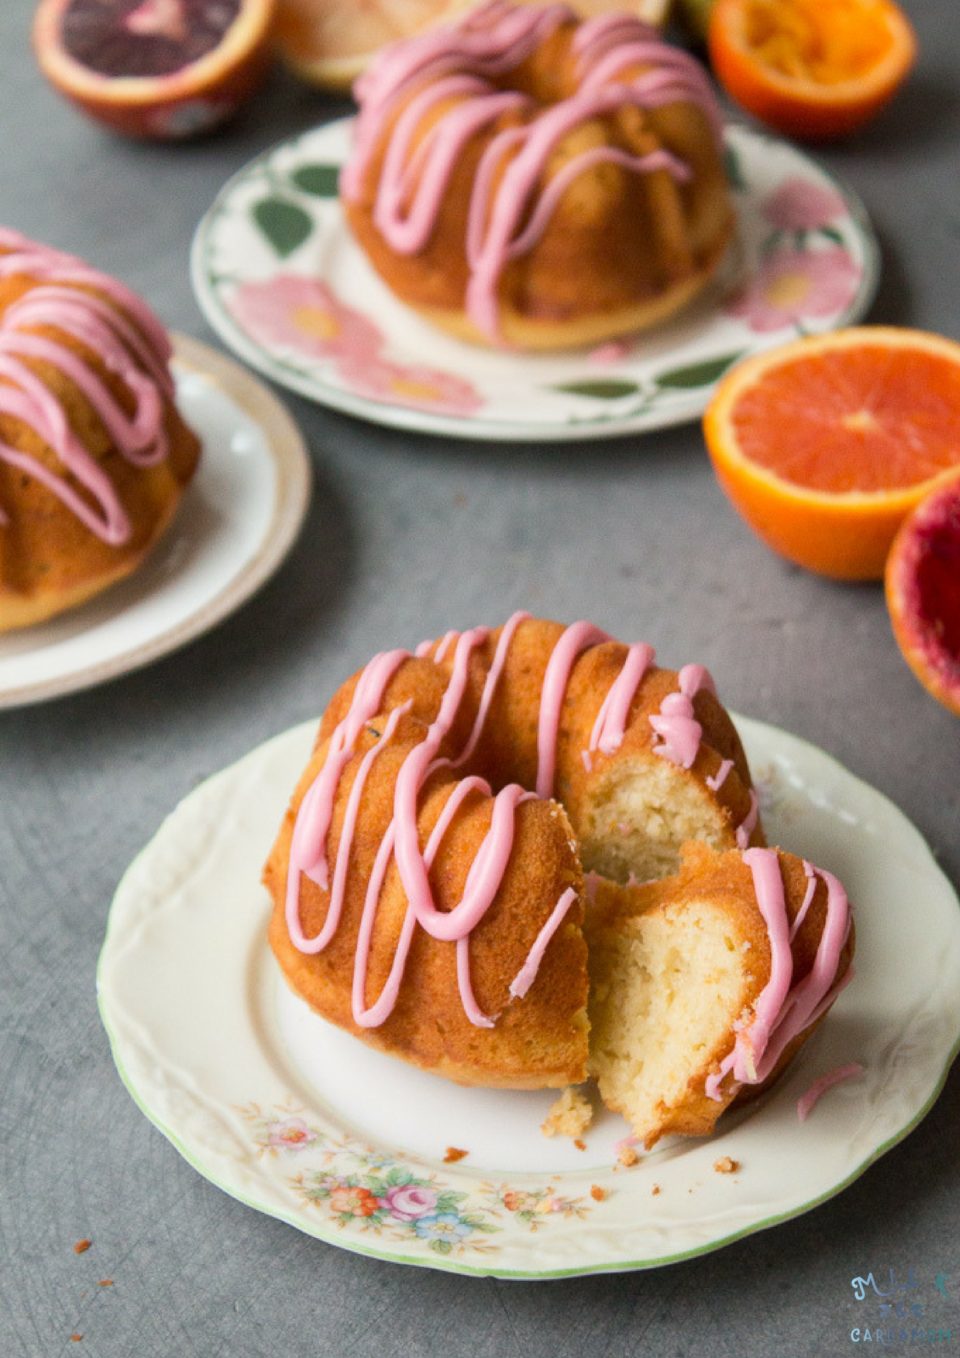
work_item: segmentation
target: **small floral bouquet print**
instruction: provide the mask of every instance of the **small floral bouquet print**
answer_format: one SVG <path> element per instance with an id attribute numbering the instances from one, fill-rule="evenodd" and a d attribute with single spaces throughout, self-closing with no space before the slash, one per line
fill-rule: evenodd
<path id="1" fill-rule="evenodd" d="M 395 1240 L 399 1234 L 424 1240 L 430 1249 L 439 1254 L 459 1253 L 468 1240 L 474 1248 L 479 1242 L 469 1239 L 477 1233 L 490 1233 L 501 1229 L 488 1220 L 484 1209 L 464 1210 L 467 1195 L 439 1185 L 434 1178 L 418 1177 L 407 1169 L 395 1164 L 390 1170 L 345 1175 L 319 1173 L 295 1176 L 293 1183 L 308 1201 L 326 1207 L 342 1226 L 361 1225 L 380 1234 L 388 1232 Z"/>

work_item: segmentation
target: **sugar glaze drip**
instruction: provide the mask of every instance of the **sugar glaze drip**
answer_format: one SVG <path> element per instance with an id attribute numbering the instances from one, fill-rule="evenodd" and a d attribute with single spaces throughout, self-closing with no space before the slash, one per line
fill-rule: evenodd
<path id="1" fill-rule="evenodd" d="M 837 975 L 840 958 L 851 928 L 851 915 L 847 895 L 835 875 L 810 865 L 808 888 L 801 910 L 809 909 L 818 876 L 827 887 L 826 917 L 813 965 L 806 977 L 794 984 L 790 926 L 777 850 L 754 847 L 743 852 L 743 861 L 751 871 L 757 902 L 767 928 L 771 952 L 770 977 L 754 1004 L 752 1017 L 738 1027 L 734 1047 L 705 1082 L 706 1096 L 719 1100 L 721 1083 L 730 1072 L 737 1084 L 759 1084 L 769 1077 L 789 1043 L 813 1024 L 827 1010 L 854 975 L 851 967 L 838 982 Z"/>
<path id="2" fill-rule="evenodd" d="M 664 148 L 638 155 L 613 146 L 593 147 L 577 154 L 542 188 L 548 158 L 562 139 L 589 120 L 627 108 L 654 109 L 682 99 L 698 105 L 719 142 L 719 110 L 705 74 L 693 57 L 664 43 L 653 29 L 631 16 L 606 16 L 580 23 L 571 42 L 581 84 L 572 96 L 544 109 L 522 92 L 500 90 L 493 82 L 522 64 L 557 30 L 579 20 L 565 3 L 521 8 L 494 0 L 460 21 L 384 50 L 354 88 L 360 106 L 353 155 L 341 174 L 341 188 L 348 201 L 359 201 L 386 122 L 400 109 L 385 152 L 373 213 L 375 224 L 393 250 L 404 255 L 421 251 L 433 234 L 450 178 L 470 139 L 508 113 L 522 121 L 495 132 L 480 157 L 469 204 L 465 246 L 470 275 L 465 301 L 467 312 L 477 327 L 491 339 L 499 338 L 498 285 L 507 263 L 528 253 L 545 232 L 560 199 L 576 178 L 597 164 L 610 163 L 638 175 L 662 171 L 681 184 L 690 178 L 690 166 Z M 425 115 L 446 100 L 450 105 L 416 145 Z"/>
<path id="3" fill-rule="evenodd" d="M 57 455 L 67 474 L 62 475 L 0 438 L 0 459 L 43 484 L 98 538 L 118 547 L 130 538 L 131 524 L 111 480 L 72 430 L 61 403 L 24 360 L 31 359 L 49 363 L 84 394 L 124 458 L 134 466 L 146 468 L 162 462 L 169 451 L 164 425 L 165 403 L 173 397 L 173 383 L 167 366 L 172 351 L 165 330 L 144 302 L 118 281 L 91 268 L 77 258 L 32 241 L 11 229 L 0 228 L 0 280 L 22 277 L 37 284 L 7 307 L 0 322 L 0 411 L 26 424 Z M 54 338 L 36 332 L 50 327 L 96 353 L 105 367 L 122 381 L 134 400 L 133 414 L 127 414 L 94 367 L 81 355 Z M 9 521 L 0 509 L 0 524 Z"/>
<path id="4" fill-rule="evenodd" d="M 512 849 L 517 807 L 535 796 L 545 800 L 553 795 L 557 743 L 563 705 L 574 662 L 583 651 L 612 639 L 589 622 L 575 622 L 562 632 L 550 655 L 542 683 L 538 724 L 536 794 L 511 783 L 494 795 L 488 781 L 474 775 L 460 780 L 451 791 L 424 850 L 420 850 L 417 817 L 419 794 L 431 775 L 444 768 L 457 770 L 470 758 L 481 738 L 514 634 L 529 614 L 516 611 L 501 630 L 469 735 L 458 755 L 441 752 L 459 713 L 467 685 L 471 656 L 489 637 L 488 628 L 446 633 L 439 643 L 421 642 L 414 654 L 438 661 L 453 651 L 449 679 L 435 719 L 402 763 L 396 779 L 392 819 L 376 853 L 366 893 L 356 948 L 351 1009 L 358 1026 L 375 1027 L 385 1022 L 395 1007 L 416 925 L 438 940 L 456 943 L 458 984 L 465 1014 L 474 1026 L 490 1027 L 496 1019 L 481 1012 L 472 989 L 469 961 L 469 937 L 489 909 L 502 883 Z M 342 914 L 348 865 L 360 801 L 371 768 L 409 710 L 409 702 L 394 708 L 359 764 L 346 804 L 337 857 L 331 874 L 326 843 L 339 784 L 363 728 L 382 708 L 386 687 L 410 652 L 394 650 L 375 655 L 359 676 L 347 713 L 331 733 L 324 764 L 304 795 L 294 823 L 286 884 L 285 917 L 291 942 L 304 954 L 319 954 L 335 936 Z M 437 909 L 428 874 L 444 834 L 463 801 L 471 792 L 494 798 L 490 826 L 468 872 L 462 898 L 450 912 Z M 631 705 L 655 655 L 652 648 L 643 643 L 627 647 L 622 666 L 601 703 L 589 740 L 589 750 L 613 755 L 623 741 Z M 390 972 L 376 1001 L 367 1005 L 366 987 L 371 941 L 381 891 L 390 862 L 395 860 L 408 903 Z M 508 990 L 521 998 L 534 982 L 548 944 L 577 898 L 570 887 L 563 892 Z M 300 878 L 304 875 L 331 894 L 321 931 L 309 938 L 303 931 L 299 908 Z M 681 673 L 682 687 L 713 685 L 703 666 L 687 666 Z"/>

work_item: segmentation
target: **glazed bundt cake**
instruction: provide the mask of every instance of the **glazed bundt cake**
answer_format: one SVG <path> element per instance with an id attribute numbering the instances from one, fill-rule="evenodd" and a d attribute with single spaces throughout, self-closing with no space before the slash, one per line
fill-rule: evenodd
<path id="1" fill-rule="evenodd" d="M 494 0 L 451 25 L 409 39 L 383 50 L 354 88 L 360 108 L 353 152 L 341 175 L 341 195 L 349 225 L 376 270 L 399 298 L 436 324 L 468 340 L 541 349 L 596 343 L 658 322 L 691 298 L 714 272 L 731 236 L 733 218 L 722 160 L 720 115 L 708 78 L 695 59 L 666 43 L 655 30 L 625 13 L 580 21 L 567 5 L 517 6 Z"/>
<path id="2" fill-rule="evenodd" d="M 0 228 L 0 632 L 33 624 L 82 602 L 135 569 L 166 528 L 197 465 L 200 445 L 177 412 L 169 366 L 171 348 L 165 331 L 148 307 L 124 286 L 75 258 Z"/>
<path id="3" fill-rule="evenodd" d="M 816 952 L 834 920 L 817 876 L 808 902 L 797 904 L 799 861 L 765 848 L 748 766 L 739 738 L 703 666 L 661 670 L 647 645 L 624 646 L 584 621 L 567 627 L 519 613 L 500 629 L 475 628 L 408 651 L 382 652 L 338 691 L 322 719 L 318 739 L 264 871 L 274 904 L 269 938 L 287 981 L 318 1013 L 373 1045 L 461 1083 L 523 1088 L 568 1086 L 597 1073 L 601 1089 L 646 1140 L 666 1130 L 704 1131 L 743 1086 L 765 1079 L 774 1044 L 761 1035 L 789 1021 L 792 1041 L 800 1041 L 829 1003 L 841 958 Z M 705 988 L 686 1008 L 647 993 L 660 985 L 671 931 L 677 952 L 693 951 L 685 972 Z M 806 915 L 793 964 L 786 961 L 773 877 L 782 867 L 787 915 Z M 783 991 L 783 975 L 805 976 L 815 952 L 815 1003 L 808 1013 Z M 649 1072 L 631 1095 L 632 1059 Z M 646 1087 L 670 1072 L 655 1098 Z M 678 1059 L 685 1042 L 697 1056 Z"/>

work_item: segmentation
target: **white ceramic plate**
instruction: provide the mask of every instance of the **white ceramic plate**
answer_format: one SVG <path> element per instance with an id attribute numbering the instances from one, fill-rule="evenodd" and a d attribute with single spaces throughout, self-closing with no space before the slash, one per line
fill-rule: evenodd
<path id="1" fill-rule="evenodd" d="M 314 400 L 378 423 L 469 438 L 535 441 L 605 437 L 687 421 L 701 414 L 720 375 L 740 358 L 803 333 L 830 330 L 863 317 L 875 292 L 880 261 L 874 237 L 861 204 L 796 147 L 737 125 L 726 129 L 727 162 L 738 218 L 738 235 L 718 278 L 673 320 L 636 338 L 612 361 L 600 350 L 541 356 L 483 349 L 446 337 L 397 300 L 375 274 L 347 228 L 337 196 L 337 174 L 349 151 L 352 119 L 316 128 L 261 155 L 229 180 L 198 227 L 192 250 L 192 280 L 200 307 L 228 347 L 272 379 Z"/>
<path id="2" fill-rule="evenodd" d="M 89 687 L 141 667 L 206 632 L 244 603 L 278 568 L 296 538 L 308 505 L 311 481 L 310 462 L 296 426 L 277 399 L 232 360 L 191 338 L 176 336 L 174 367 L 179 407 L 204 444 L 198 472 L 185 493 L 172 526 L 141 568 L 128 578 L 81 607 L 41 625 L 0 636 L 0 708 L 27 705 Z"/>
<path id="3" fill-rule="evenodd" d="M 543 1137 L 538 1127 L 556 1094 L 464 1089 L 377 1053 L 320 1020 L 287 990 L 265 941 L 269 904 L 258 875 L 314 736 L 312 722 L 280 735 L 198 788 L 175 811 L 124 876 L 113 904 L 98 973 L 99 1004 L 120 1073 L 140 1107 L 200 1172 L 231 1195 L 330 1243 L 386 1259 L 473 1274 L 536 1278 L 651 1267 L 704 1252 L 808 1210 L 840 1191 L 916 1125 L 940 1090 L 960 1035 L 960 913 L 956 896 L 916 830 L 894 806 L 821 751 L 775 728 L 738 719 L 761 792 L 767 834 L 840 874 L 857 907 L 856 977 L 784 1080 L 752 1107 L 725 1117 L 717 1134 L 704 1141 L 673 1140 L 628 1169 L 616 1166 L 615 1144 L 627 1131 L 619 1117 L 603 1113 L 586 1135 L 587 1149 Z M 827 1092 L 806 1123 L 798 1123 L 795 1102 L 817 1076 L 852 1060 L 864 1064 L 864 1076 Z M 712 1166 L 723 1155 L 740 1162 L 737 1173 L 720 1175 Z M 470 1152 L 456 1164 L 443 1160 L 450 1146 Z"/>

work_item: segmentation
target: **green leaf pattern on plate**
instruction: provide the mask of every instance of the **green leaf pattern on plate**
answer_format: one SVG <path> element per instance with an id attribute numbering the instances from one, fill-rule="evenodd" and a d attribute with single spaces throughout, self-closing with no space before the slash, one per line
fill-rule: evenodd
<path id="1" fill-rule="evenodd" d="M 556 385 L 550 389 L 560 392 L 603 400 L 614 400 L 637 394 L 640 389 L 633 381 L 617 379 L 585 379 Z"/>
<path id="2" fill-rule="evenodd" d="M 332 164 L 308 163 L 296 168 L 291 177 L 292 181 L 301 191 L 320 198 L 334 198 L 338 196 L 339 176 L 339 167 Z"/>
<path id="3" fill-rule="evenodd" d="M 279 257 L 287 258 L 309 237 L 313 229 L 313 220 L 307 212 L 293 201 L 277 196 L 271 196 L 259 200 L 252 208 L 252 215 L 259 229 Z"/>
<path id="4" fill-rule="evenodd" d="M 736 362 L 744 355 L 742 350 L 667 371 L 658 375 L 656 379 L 657 386 L 662 389 L 678 389 L 685 390 L 698 388 L 715 382 Z"/>

